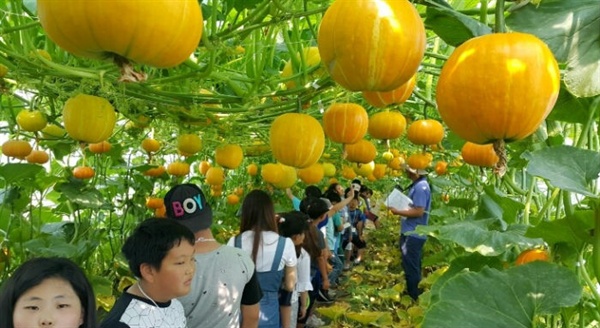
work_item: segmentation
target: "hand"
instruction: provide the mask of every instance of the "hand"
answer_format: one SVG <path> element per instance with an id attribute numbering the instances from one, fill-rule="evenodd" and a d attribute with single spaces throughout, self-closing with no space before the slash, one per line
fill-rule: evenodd
<path id="1" fill-rule="evenodd" d="M 347 197 L 352 198 L 354 198 L 355 194 L 355 192 L 354 188 L 351 187 L 347 195 Z"/>
<path id="2" fill-rule="evenodd" d="M 364 236 L 362 235 L 360 235 L 359 238 L 360 241 L 364 242 Z"/>
<path id="3" fill-rule="evenodd" d="M 330 286 L 329 280 L 327 278 L 323 280 L 322 285 L 322 289 L 327 290 L 329 290 Z"/>
<path id="4" fill-rule="evenodd" d="M 303 319 L 306 315 L 307 309 L 306 305 L 302 304 L 300 304 L 299 316 L 298 319 Z M 292 319 L 293 321 L 293 318 Z"/>

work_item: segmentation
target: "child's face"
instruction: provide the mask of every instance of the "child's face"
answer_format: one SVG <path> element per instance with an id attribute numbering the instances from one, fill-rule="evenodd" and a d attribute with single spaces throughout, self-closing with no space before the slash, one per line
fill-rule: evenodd
<path id="1" fill-rule="evenodd" d="M 303 242 L 305 238 L 305 234 L 303 231 L 302 233 L 294 235 L 291 236 L 292 242 L 293 240 L 294 245 L 299 246 L 297 245 L 302 245 Z"/>
<path id="2" fill-rule="evenodd" d="M 359 203 L 357 199 L 353 199 L 353 201 L 352 199 L 348 205 L 349 210 L 355 210 L 358 206 Z"/>
<path id="3" fill-rule="evenodd" d="M 175 298 L 187 295 L 190 291 L 192 279 L 195 272 L 194 246 L 189 243 L 183 239 L 179 244 L 174 246 L 167 254 L 161 263 L 160 271 L 153 270 L 153 275 L 154 281 L 163 293 L 161 298 L 165 301 Z"/>
<path id="4" fill-rule="evenodd" d="M 78 328 L 83 322 L 84 312 L 79 298 L 73 289 L 70 283 L 60 278 L 50 278 L 43 280 L 41 284 L 31 288 L 21 295 L 15 304 L 13 315 L 14 328 L 56 327 L 67 328 Z"/>
<path id="5" fill-rule="evenodd" d="M 343 195 L 344 193 L 344 188 L 340 185 L 338 184 L 335 188 L 336 192 L 340 195 Z"/>

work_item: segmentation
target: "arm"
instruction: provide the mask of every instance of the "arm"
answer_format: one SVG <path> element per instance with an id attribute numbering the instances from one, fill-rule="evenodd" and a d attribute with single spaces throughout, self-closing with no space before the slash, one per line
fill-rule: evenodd
<path id="1" fill-rule="evenodd" d="M 251 305 L 241 305 L 241 313 L 240 328 L 257 328 L 259 321 L 259 312 L 260 307 L 259 303 Z"/>
<path id="2" fill-rule="evenodd" d="M 286 191 L 286 196 L 291 200 L 293 200 L 294 196 L 295 197 L 292 192 L 290 188 L 286 188 L 285 193 Z"/>
<path id="3" fill-rule="evenodd" d="M 403 216 L 408 218 L 421 217 L 424 213 L 424 208 L 422 207 L 414 207 L 407 209 L 403 210 L 399 210 L 393 207 L 388 207 L 392 213 L 398 215 Z"/>
<path id="4" fill-rule="evenodd" d="M 357 229 L 357 233 L 358 237 L 362 240 L 363 234 L 363 229 L 364 227 L 363 220 L 362 220 L 358 222 L 356 227 Z"/>
<path id="5" fill-rule="evenodd" d="M 306 291 L 300 293 L 299 310 L 299 314 L 300 314 L 298 319 L 302 319 L 306 316 L 307 306 L 308 292 Z"/>
<path id="6" fill-rule="evenodd" d="M 296 276 L 296 266 L 285 266 L 284 269 L 284 289 L 290 292 L 292 292 L 293 291 L 296 284 L 297 277 Z"/>
<path id="7" fill-rule="evenodd" d="M 354 189 L 350 188 L 350 190 L 346 196 L 346 198 L 340 202 L 336 204 L 329 210 L 328 215 L 331 216 L 335 213 L 343 208 L 348 205 L 350 201 L 354 198 L 355 194 L 355 193 Z"/>
<path id="8" fill-rule="evenodd" d="M 327 261 L 325 249 L 323 249 L 322 251 L 321 249 L 321 254 L 317 259 L 318 266 L 320 274 L 322 279 L 323 289 L 328 290 L 329 288 L 329 282 L 327 268 Z"/>

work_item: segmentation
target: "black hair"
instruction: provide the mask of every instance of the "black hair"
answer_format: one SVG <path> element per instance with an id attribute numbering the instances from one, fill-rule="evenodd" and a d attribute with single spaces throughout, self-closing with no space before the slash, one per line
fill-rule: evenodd
<path id="1" fill-rule="evenodd" d="M 322 196 L 322 192 L 321 191 L 318 187 L 313 185 L 310 185 L 305 188 L 305 197 L 312 197 L 319 198 Z"/>
<path id="2" fill-rule="evenodd" d="M 254 189 L 245 198 L 241 207 L 241 212 L 240 233 L 251 230 L 254 231 L 254 235 L 253 246 L 251 256 L 255 264 L 256 262 L 259 247 L 262 243 L 261 236 L 263 231 L 272 231 L 278 233 L 278 228 L 275 216 L 274 204 L 269 194 L 262 190 Z"/>
<path id="3" fill-rule="evenodd" d="M 279 226 L 280 235 L 284 237 L 291 237 L 302 233 L 306 230 L 308 226 L 307 219 L 307 215 L 299 211 L 291 211 L 293 212 L 280 213 Z"/>
<path id="4" fill-rule="evenodd" d="M 13 314 L 15 305 L 19 298 L 29 290 L 43 283 L 46 279 L 53 278 L 61 279 L 69 283 L 80 300 L 83 312 L 83 322 L 81 328 L 96 328 L 96 306 L 94 292 L 89 282 L 81 268 L 69 259 L 56 257 L 54 258 L 36 258 L 23 263 L 3 285 L 0 294 L 0 327 L 7 328 L 13 328 Z"/>
<path id="5" fill-rule="evenodd" d="M 324 196 L 332 203 L 338 203 L 342 201 L 341 197 L 338 193 L 334 192 L 329 192 L 331 193 L 328 193 Z"/>
<path id="6" fill-rule="evenodd" d="M 141 264 L 147 264 L 159 271 L 160 270 L 162 262 L 172 248 L 179 245 L 183 241 L 187 241 L 193 246 L 195 242 L 195 237 L 191 230 L 174 220 L 155 218 L 149 218 L 140 223 L 133 232 L 127 239 L 122 247 L 122 251 L 128 262 L 130 270 L 136 277 L 141 278 Z"/>
<path id="7" fill-rule="evenodd" d="M 302 212 L 308 215 L 310 219 L 314 220 L 317 219 L 325 213 L 329 211 L 329 207 L 325 200 L 319 198 L 311 197 L 307 197 L 301 201 L 300 208 Z"/>

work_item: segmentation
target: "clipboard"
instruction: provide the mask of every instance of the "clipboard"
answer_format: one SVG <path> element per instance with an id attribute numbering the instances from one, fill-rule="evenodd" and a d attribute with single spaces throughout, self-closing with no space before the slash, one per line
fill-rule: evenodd
<path id="1" fill-rule="evenodd" d="M 409 209 L 412 204 L 412 200 L 398 189 L 394 188 L 390 194 L 388 196 L 385 201 L 385 205 L 388 207 L 393 207 L 399 210 Z"/>

